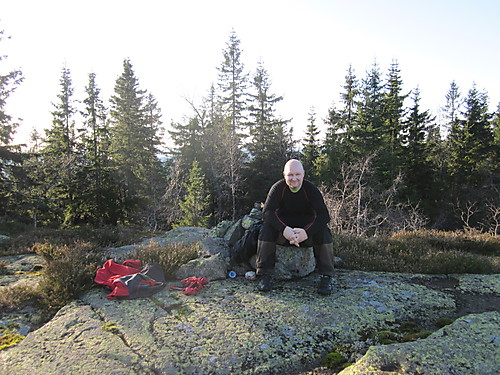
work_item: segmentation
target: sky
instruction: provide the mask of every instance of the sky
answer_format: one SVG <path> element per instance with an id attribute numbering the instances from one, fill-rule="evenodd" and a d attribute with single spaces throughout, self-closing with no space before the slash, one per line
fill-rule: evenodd
<path id="1" fill-rule="evenodd" d="M 315 111 L 318 127 L 324 131 L 323 121 L 333 103 L 338 107 L 347 69 L 351 65 L 358 78 L 364 78 L 375 62 L 385 78 L 391 62 L 398 61 L 405 94 L 416 87 L 420 89 L 422 111 L 427 109 L 438 118 L 451 82 L 456 81 L 464 97 L 473 85 L 489 94 L 491 111 L 495 111 L 500 100 L 500 0 L 263 0 L 244 1 L 236 0 L 144 0 L 140 1 L 122 0 L 0 0 L 0 30 L 4 30 L 4 39 L 0 44 L 0 55 L 8 56 L 0 64 L 0 75 L 20 68 L 25 80 L 7 100 L 6 112 L 13 117 L 22 119 L 16 133 L 15 143 L 25 143 L 35 127 L 43 136 L 43 130 L 51 126 L 53 106 L 61 89 L 60 80 L 63 67 L 70 69 L 75 99 L 83 101 L 89 73 L 96 73 L 96 82 L 106 103 L 113 92 L 116 79 L 123 73 L 123 59 L 130 59 L 140 87 L 153 94 L 161 108 L 164 126 L 168 130 L 172 121 L 181 122 L 193 114 L 187 100 L 199 105 L 211 86 L 217 82 L 219 67 L 232 29 L 240 40 L 241 60 L 247 72 L 253 75 L 260 60 L 271 79 L 271 92 L 284 98 L 276 107 L 276 114 L 291 121 L 295 139 L 302 139 L 312 107 Z"/>

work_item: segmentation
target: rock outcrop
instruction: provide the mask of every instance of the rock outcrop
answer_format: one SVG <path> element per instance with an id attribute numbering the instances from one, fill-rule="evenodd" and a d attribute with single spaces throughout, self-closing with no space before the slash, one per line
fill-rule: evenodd
<path id="1" fill-rule="evenodd" d="M 322 358 L 339 344 L 358 348 L 352 359 L 355 363 L 341 374 L 498 374 L 500 335 L 500 278 L 496 275 L 420 275 L 344 270 L 338 269 L 334 282 L 334 294 L 326 297 L 316 293 L 318 275 L 311 273 L 304 277 L 278 281 L 274 290 L 268 293 L 257 293 L 255 282 L 244 278 L 213 277 L 208 285 L 193 297 L 166 288 L 148 299 L 113 301 L 105 299 L 109 291 L 98 286 L 59 311 L 53 319 L 14 346 L 0 352 L 0 374 L 162 374 L 304 374 L 320 365 Z M 153 240 L 200 243 L 198 264 L 210 260 L 215 270 L 225 267 L 228 253 L 226 240 L 212 237 L 210 231 L 182 228 Z M 428 337 L 414 342 L 381 346 L 366 339 L 367 333 L 393 329 L 406 321 L 436 331 Z M 110 257 L 123 258 L 138 245 L 125 248 L 110 249 Z M 438 331 L 434 326 L 434 322 L 443 317 L 460 319 Z M 187 275 L 205 271 L 194 263 L 184 269 Z"/>
<path id="2" fill-rule="evenodd" d="M 390 329 L 402 322 L 413 321 L 429 326 L 439 318 L 457 315 L 458 302 L 456 293 L 467 289 L 476 294 L 488 291 L 483 297 L 488 298 L 491 287 L 498 288 L 495 276 L 453 275 L 459 287 L 452 290 L 432 288 L 434 276 L 360 272 L 339 270 L 335 278 L 335 293 L 326 298 L 316 294 L 317 274 L 297 280 L 277 282 L 276 289 L 267 294 L 255 292 L 255 282 L 241 278 L 213 281 L 196 296 L 184 296 L 179 292 L 165 289 L 151 298 L 135 300 L 110 301 L 105 298 L 107 291 L 97 288 L 64 308 L 46 325 L 30 334 L 16 346 L 0 352 L 0 373 L 31 374 L 113 374 L 298 374 L 319 365 L 321 358 L 339 344 L 354 343 L 363 349 L 362 332 Z M 493 358 L 491 350 L 499 351 L 499 313 L 495 311 L 477 315 L 468 315 L 430 337 L 406 346 L 414 349 L 371 348 L 358 365 L 364 374 L 381 374 L 397 361 L 399 374 L 414 374 L 413 369 L 426 358 L 428 364 L 448 370 L 431 374 L 472 374 L 470 364 L 476 363 L 479 369 L 495 369 L 493 362 L 483 360 L 488 356 Z M 461 350 L 466 334 L 471 335 L 469 349 Z M 393 350 L 395 359 L 390 360 L 385 350 Z M 460 326 L 460 334 L 454 335 L 456 325 Z"/>

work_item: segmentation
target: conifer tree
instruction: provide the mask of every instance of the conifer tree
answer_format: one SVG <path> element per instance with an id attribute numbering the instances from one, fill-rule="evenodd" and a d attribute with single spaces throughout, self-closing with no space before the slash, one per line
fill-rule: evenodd
<path id="1" fill-rule="evenodd" d="M 46 130 L 44 153 L 49 153 L 55 155 L 65 155 L 69 157 L 74 154 L 76 145 L 74 116 L 76 112 L 75 101 L 73 97 L 74 90 L 72 82 L 70 69 L 63 66 L 60 82 L 61 91 L 58 95 L 59 102 L 52 104 L 55 108 L 52 113 L 53 119 L 51 128 Z"/>
<path id="2" fill-rule="evenodd" d="M 11 71 L 4 75 L 0 75 L 0 146 L 7 146 L 12 140 L 16 129 L 19 124 L 13 120 L 12 116 L 6 113 L 5 108 L 7 99 L 24 80 L 23 73 L 17 69 Z M 4 38 L 4 31 L 0 29 L 0 42 L 2 42 Z M 0 55 L 0 62 L 7 58 L 7 56 Z"/>
<path id="3" fill-rule="evenodd" d="M 240 41 L 232 29 L 227 47 L 223 52 L 223 62 L 219 68 L 218 89 L 218 108 L 222 113 L 213 124 L 213 131 L 218 134 L 217 139 L 223 141 L 217 145 L 215 160 L 222 163 L 218 168 L 221 178 L 220 183 L 222 194 L 227 196 L 230 205 L 231 219 L 235 218 L 237 214 L 236 202 L 239 189 L 242 182 L 242 167 L 244 160 L 244 156 L 241 145 L 243 136 L 241 132 L 246 120 L 246 90 L 248 77 L 241 59 L 241 50 L 239 46 Z"/>
<path id="4" fill-rule="evenodd" d="M 78 152 L 74 117 L 77 111 L 73 95 L 74 91 L 72 82 L 70 68 L 63 67 L 60 80 L 60 92 L 56 97 L 60 100 L 54 104 L 52 126 L 46 130 L 46 134 L 41 152 L 44 157 L 40 160 L 44 167 L 44 171 L 36 174 L 41 178 L 45 176 L 53 176 L 48 184 L 43 183 L 46 187 L 43 191 L 43 199 L 48 206 L 47 211 L 48 215 L 47 220 L 67 226 L 73 226 L 79 217 L 79 205 L 75 197 L 79 194 L 78 173 L 81 166 L 81 158 Z"/>
<path id="5" fill-rule="evenodd" d="M 269 75 L 262 62 L 259 62 L 252 83 L 253 90 L 249 95 L 249 120 L 248 124 L 250 140 L 247 144 L 247 148 L 250 153 L 250 160 L 246 171 L 249 199 L 255 202 L 264 200 L 268 189 L 276 180 L 281 175 L 281 171 L 289 153 L 291 146 L 288 139 L 286 126 L 288 122 L 275 114 L 277 103 L 283 100 L 283 96 L 277 96 L 271 92 L 271 82 Z"/>
<path id="6" fill-rule="evenodd" d="M 356 126 L 353 132 L 353 151 L 357 154 L 359 159 L 379 151 L 382 146 L 382 132 L 384 121 L 384 98 L 383 85 L 379 68 L 377 63 L 374 63 L 371 70 L 367 72 L 367 76 L 361 81 L 361 99 L 358 103 L 356 122 Z"/>
<path id="7" fill-rule="evenodd" d="M 460 113 L 461 108 L 463 101 L 461 97 L 461 93 L 459 87 L 455 81 L 452 81 L 449 89 L 445 96 L 446 100 L 446 103 L 443 109 L 445 112 L 445 116 L 447 120 L 446 126 L 451 132 L 456 131 L 452 129 L 456 126 L 456 122 Z"/>
<path id="8" fill-rule="evenodd" d="M 308 178 L 313 181 L 317 182 L 316 177 L 316 163 L 318 158 L 320 154 L 320 150 L 318 136 L 320 132 L 316 125 L 316 115 L 315 108 L 311 107 L 309 112 L 308 123 L 305 134 L 305 138 L 303 142 L 302 159 L 305 171 L 307 171 Z"/>
<path id="9" fill-rule="evenodd" d="M 208 227 L 210 215 L 207 213 L 210 201 L 210 196 L 208 192 L 204 176 L 198 162 L 195 160 L 192 165 L 189 176 L 189 181 L 185 186 L 187 193 L 180 205 L 184 215 L 177 225 L 182 226 Z"/>
<path id="10" fill-rule="evenodd" d="M 117 219 L 116 206 L 118 198 L 118 192 L 113 181 L 109 155 L 110 136 L 107 115 L 107 110 L 100 95 L 100 90 L 96 82 L 96 74 L 91 72 L 88 76 L 88 83 L 85 89 L 87 96 L 83 101 L 84 109 L 81 113 L 84 119 L 82 131 L 82 155 L 83 161 L 79 180 L 81 181 L 78 198 L 81 202 L 81 208 L 86 222 L 92 222 L 100 224 L 115 224 Z"/>
<path id="11" fill-rule="evenodd" d="M 402 121 L 404 116 L 404 101 L 408 95 L 401 94 L 402 88 L 402 78 L 401 80 L 399 65 L 397 61 L 393 61 L 389 70 L 387 82 L 385 86 L 384 105 L 384 125 L 382 131 L 382 135 L 384 139 L 384 143 L 383 147 L 386 154 L 386 166 L 391 172 L 393 177 L 397 173 L 397 169 L 399 165 L 399 159 L 401 156 L 401 138 L 403 131 Z"/>
<path id="12" fill-rule="evenodd" d="M 359 140 L 357 138 L 359 131 L 357 127 L 358 114 L 357 110 L 360 105 L 359 98 L 360 92 L 358 80 L 351 65 L 350 64 L 345 77 L 344 90 L 340 95 L 342 108 L 338 111 L 334 103 L 329 110 L 325 123 L 327 126 L 323 151 L 316 166 L 318 176 L 324 182 L 332 182 L 339 173 L 341 165 L 347 163 L 352 163 L 354 158 L 359 157 L 359 151 L 356 145 Z"/>
<path id="13" fill-rule="evenodd" d="M 461 184 L 466 181 L 474 185 L 481 182 L 477 181 L 478 173 L 486 167 L 482 161 L 486 161 L 491 154 L 491 148 L 493 140 L 493 134 L 490 124 L 491 116 L 488 112 L 488 97 L 486 93 L 478 91 L 475 84 L 469 91 L 464 103 L 465 109 L 463 113 L 463 118 L 457 120 L 449 135 L 449 141 L 450 169 L 451 173 L 457 177 Z"/>
<path id="14" fill-rule="evenodd" d="M 7 99 L 21 83 L 24 79 L 21 71 L 16 69 L 11 71 L 4 75 L 0 73 L 0 216 L 4 217 L 9 213 L 13 212 L 17 209 L 19 199 L 18 195 L 19 186 L 16 186 L 17 180 L 21 177 L 18 172 L 21 172 L 21 156 L 10 145 L 18 125 L 6 111 Z M 4 37 L 4 31 L 0 29 L 0 42 L 2 42 Z M 0 62 L 8 56 L 0 55 Z"/>
<path id="15" fill-rule="evenodd" d="M 485 214 L 484 208 L 489 200 L 498 201 L 498 188 L 492 180 L 492 176 L 499 173 L 495 170 L 493 136 L 491 124 L 491 115 L 488 111 L 488 96 L 486 92 L 480 92 L 474 84 L 464 101 L 464 110 L 461 117 L 456 120 L 455 126 L 451 129 L 448 139 L 448 167 L 451 178 L 450 191 L 459 212 L 464 212 L 468 210 L 471 204 L 480 207 L 472 220 L 467 220 L 466 226 L 477 227 Z"/>
<path id="16" fill-rule="evenodd" d="M 417 87 L 412 94 L 412 98 L 413 104 L 410 110 L 408 118 L 404 124 L 406 130 L 403 136 L 404 159 L 403 164 L 403 169 L 405 181 L 404 195 L 414 208 L 418 205 L 423 206 L 423 210 L 428 217 L 435 214 L 434 210 L 439 199 L 439 188 L 436 183 L 435 172 L 431 163 L 427 156 L 429 149 L 428 150 L 429 135 L 435 118 L 431 116 L 428 110 L 422 111 L 420 107 L 420 91 Z"/>
<path id="17" fill-rule="evenodd" d="M 229 118 L 230 130 L 236 133 L 245 122 L 246 98 L 246 92 L 248 76 L 244 69 L 244 65 L 241 60 L 241 56 L 240 41 L 234 30 L 232 30 L 227 44 L 227 48 L 223 51 L 223 61 L 219 69 L 219 78 L 218 82 L 219 92 L 219 99 L 222 110 L 225 116 Z"/>
<path id="18" fill-rule="evenodd" d="M 156 116 L 153 120 L 147 112 L 148 104 L 145 90 L 140 89 L 138 80 L 134 72 L 130 60 L 126 59 L 123 64 L 123 72 L 116 81 L 114 94 L 111 98 L 111 108 L 110 112 L 111 120 L 111 134 L 110 155 L 115 165 L 120 187 L 120 203 L 123 218 L 130 218 L 139 211 L 143 210 L 147 207 L 149 198 L 151 173 L 156 172 L 151 169 L 158 166 L 157 159 L 161 142 L 158 133 L 158 121 Z"/>

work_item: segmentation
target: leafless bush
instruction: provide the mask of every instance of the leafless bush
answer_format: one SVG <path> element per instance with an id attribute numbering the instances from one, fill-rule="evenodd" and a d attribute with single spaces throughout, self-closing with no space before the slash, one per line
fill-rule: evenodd
<path id="1" fill-rule="evenodd" d="M 361 236 L 383 234 L 387 234 L 402 230 L 414 230 L 422 228 L 426 222 L 418 207 L 407 204 L 398 203 L 396 197 L 400 186 L 403 180 L 403 175 L 397 175 L 390 187 L 382 190 L 372 179 L 372 161 L 376 155 L 374 154 L 357 163 L 341 166 L 339 182 L 331 186 L 322 188 L 325 201 L 330 213 L 331 219 L 330 226 L 336 232 Z"/>
<path id="2" fill-rule="evenodd" d="M 172 166 L 168 177 L 164 195 L 162 196 L 161 203 L 161 209 L 158 215 L 162 218 L 160 219 L 168 224 L 176 222 L 181 218 L 183 214 L 180 205 L 182 199 L 182 195 L 185 176 L 183 174 L 182 163 L 180 159 L 176 159 Z"/>

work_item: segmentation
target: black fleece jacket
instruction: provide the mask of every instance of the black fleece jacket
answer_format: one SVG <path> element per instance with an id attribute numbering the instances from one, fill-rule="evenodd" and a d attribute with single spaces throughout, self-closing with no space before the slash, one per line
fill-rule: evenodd
<path id="1" fill-rule="evenodd" d="M 263 210 L 263 217 L 265 222 L 269 224 L 278 231 L 282 232 L 286 226 L 303 228 L 310 237 L 329 223 L 330 217 L 322 195 L 318 188 L 310 181 L 304 180 L 302 185 L 298 192 L 291 192 L 284 179 L 275 183 L 269 190 Z"/>

